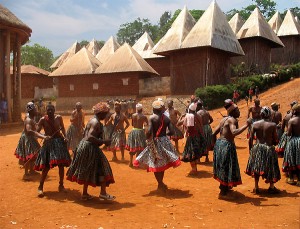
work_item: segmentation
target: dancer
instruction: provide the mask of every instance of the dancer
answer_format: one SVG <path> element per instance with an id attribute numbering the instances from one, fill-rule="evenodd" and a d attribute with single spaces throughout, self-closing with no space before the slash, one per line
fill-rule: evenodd
<path id="1" fill-rule="evenodd" d="M 71 163 L 71 158 L 69 152 L 67 148 L 67 143 L 66 134 L 62 117 L 59 115 L 55 114 L 55 108 L 52 104 L 48 104 L 46 108 L 47 114 L 39 120 L 37 132 L 40 132 L 43 128 L 46 135 L 52 137 L 46 141 L 45 140 L 41 149 L 38 154 L 35 164 L 34 169 L 38 171 L 42 171 L 42 175 L 40 180 L 40 184 L 38 188 L 38 196 L 43 198 L 44 194 L 43 189 L 45 180 L 48 173 L 50 169 L 56 166 L 60 167 L 59 168 L 59 183 L 58 192 L 65 191 L 63 183 L 64 173 L 64 167 L 68 167 Z"/>
<path id="2" fill-rule="evenodd" d="M 165 185 L 163 181 L 165 169 L 166 170 L 171 167 L 176 167 L 181 164 L 180 160 L 171 142 L 167 136 L 166 131 L 167 127 L 169 130 L 169 135 L 173 135 L 174 130 L 172 125 L 170 119 L 163 114 L 164 104 L 162 101 L 157 100 L 152 103 L 153 111 L 153 115 L 150 116 L 149 121 L 149 128 L 146 134 L 147 140 L 147 146 L 139 155 L 134 162 L 134 166 L 145 165 L 148 172 L 154 172 L 154 174 L 158 184 L 157 190 L 161 192 L 167 192 L 167 185 Z"/>
<path id="3" fill-rule="evenodd" d="M 214 179 L 220 182 L 220 187 L 219 199 L 226 199 L 228 198 L 227 194 L 229 189 L 242 183 L 239 166 L 234 139 L 236 136 L 240 134 L 250 125 L 251 121 L 248 119 L 246 124 L 240 128 L 238 128 L 238 122 L 237 118 L 240 116 L 240 112 L 237 106 L 230 100 L 225 100 L 225 104 L 224 106 L 227 111 L 228 116 L 223 118 L 218 126 L 213 133 L 213 142 L 215 142 L 214 149 L 213 169 Z M 220 133 L 220 138 L 215 141 L 217 133 Z"/>
<path id="4" fill-rule="evenodd" d="M 250 154 L 245 173 L 255 178 L 255 187 L 253 190 L 254 193 L 259 194 L 260 192 L 258 184 L 260 176 L 265 180 L 265 182 L 270 184 L 268 191 L 271 194 L 275 194 L 281 192 L 273 185 L 278 181 L 282 178 L 281 177 L 278 162 L 278 157 L 274 145 L 276 145 L 278 141 L 276 128 L 276 124 L 270 120 L 271 116 L 271 111 L 269 107 L 262 107 L 261 114 L 262 120 L 258 121 L 253 124 L 249 141 L 249 146 Z M 256 142 L 253 147 L 253 139 L 255 133 L 256 135 Z"/>
<path id="5" fill-rule="evenodd" d="M 133 157 L 134 155 L 138 156 L 141 151 L 146 147 L 146 137 L 145 132 L 143 127 L 148 125 L 148 121 L 147 117 L 143 114 L 143 105 L 138 103 L 136 106 L 136 113 L 132 114 L 132 124 L 133 128 L 131 132 L 129 133 L 127 143 L 125 148 L 129 151 L 130 157 L 129 167 L 133 167 Z"/>
<path id="6" fill-rule="evenodd" d="M 247 118 L 249 118 L 251 113 L 252 118 L 251 120 L 251 124 L 248 129 L 247 138 L 248 140 L 250 136 L 250 134 L 251 128 L 253 123 L 257 121 L 261 120 L 260 112 L 261 112 L 260 100 L 259 99 L 255 99 L 254 102 L 254 106 L 252 106 L 249 108 Z M 255 139 L 255 136 L 254 137 Z"/>
<path id="7" fill-rule="evenodd" d="M 109 110 L 109 106 L 105 103 L 100 102 L 93 107 L 94 116 L 88 123 L 85 129 L 83 138 L 79 144 L 76 155 L 70 167 L 67 172 L 67 180 L 78 183 L 83 185 L 82 200 L 88 200 L 94 198 L 88 194 L 88 187 L 89 185 L 94 187 L 99 186 L 101 187 L 100 194 L 99 196 L 100 200 L 114 200 L 115 196 L 111 195 L 106 192 L 106 187 L 115 182 L 113 175 L 112 170 L 106 157 L 103 153 L 99 146 L 104 145 L 102 144 L 109 145 L 112 140 L 103 140 L 103 126 L 100 121 L 105 119 Z"/>
<path id="8" fill-rule="evenodd" d="M 280 139 L 283 133 L 281 129 L 282 115 L 280 111 L 279 110 L 280 104 L 278 104 L 275 102 L 274 101 L 271 105 L 272 110 L 271 113 L 271 118 L 270 116 L 271 121 L 275 123 L 277 128 L 275 129 L 278 131 L 276 131 L 278 139 Z"/>

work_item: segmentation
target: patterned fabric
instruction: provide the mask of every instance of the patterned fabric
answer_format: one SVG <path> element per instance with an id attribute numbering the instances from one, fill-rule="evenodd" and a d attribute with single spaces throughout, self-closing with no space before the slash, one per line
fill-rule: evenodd
<path id="1" fill-rule="evenodd" d="M 277 130 L 276 134 L 277 132 L 277 136 L 278 142 L 280 140 L 283 134 L 283 132 L 281 128 L 279 127 L 277 127 Z"/>
<path id="2" fill-rule="evenodd" d="M 203 126 L 203 130 L 205 142 L 205 146 L 206 150 L 205 149 L 204 155 L 208 155 L 209 150 L 212 150 L 213 149 L 212 136 L 212 129 L 210 125 L 208 124 Z"/>
<path id="3" fill-rule="evenodd" d="M 278 157 L 283 158 L 284 153 L 287 142 L 288 136 L 287 137 L 287 132 L 284 132 L 281 137 L 279 142 L 276 148 L 276 151 L 278 155 Z"/>
<path id="4" fill-rule="evenodd" d="M 189 134 L 189 130 L 190 132 L 194 132 L 193 127 L 189 127 L 187 134 L 186 144 L 185 145 L 181 161 L 187 162 L 191 162 L 195 161 L 203 156 L 203 155 L 206 150 L 206 146 L 204 137 L 199 133 L 195 135 L 193 134 Z"/>
<path id="5" fill-rule="evenodd" d="M 42 171 L 43 169 L 47 167 L 52 168 L 56 166 L 62 165 L 66 167 L 68 167 L 71 163 L 71 158 L 69 152 L 67 148 L 67 145 L 62 138 L 52 138 L 46 141 L 45 141 L 39 152 L 36 160 L 35 163 L 34 169 L 38 171 Z"/>
<path id="6" fill-rule="evenodd" d="M 239 166 L 236 150 L 236 147 L 234 143 L 226 140 L 227 139 L 217 139 L 214 148 L 213 170 L 214 178 L 215 179 L 225 186 L 234 186 L 238 185 L 242 183 Z"/>
<path id="7" fill-rule="evenodd" d="M 279 180 L 281 179 L 280 171 L 278 163 L 278 157 L 274 146 L 269 146 L 265 144 L 262 144 L 256 143 L 251 150 L 246 169 L 245 173 L 253 177 L 256 175 L 262 176 L 266 183 L 271 183 L 269 182 L 275 183 Z"/>
<path id="8" fill-rule="evenodd" d="M 76 155 L 71 165 L 66 174 L 67 176 L 67 180 L 81 184 L 87 184 L 94 187 L 100 186 L 102 182 L 105 182 L 107 187 L 110 184 L 115 183 L 111 167 L 106 157 L 98 146 L 89 142 L 85 140 L 81 140 L 78 146 Z"/>
<path id="9" fill-rule="evenodd" d="M 109 124 L 104 126 L 103 127 L 103 139 L 105 140 L 110 139 L 111 135 L 112 132 L 114 127 L 113 124 Z"/>
<path id="10" fill-rule="evenodd" d="M 153 140 L 153 144 L 155 149 L 149 145 L 143 150 L 135 160 L 133 164 L 137 167 L 141 165 L 147 167 L 147 171 L 150 172 L 161 172 L 166 170 L 171 167 L 176 167 L 180 165 L 181 163 L 179 158 L 174 148 L 174 147 L 168 137 L 164 136 L 162 137 L 158 137 Z"/>
<path id="11" fill-rule="evenodd" d="M 300 137 L 296 137 L 294 136 L 290 138 L 288 138 L 286 146 L 284 153 L 283 166 L 282 170 L 285 172 L 291 171 L 294 170 L 300 170 Z"/>
<path id="12" fill-rule="evenodd" d="M 174 125 L 173 124 L 174 130 L 174 136 L 173 134 L 170 138 L 173 140 L 178 140 L 184 138 L 183 134 L 179 128 Z"/>
<path id="13" fill-rule="evenodd" d="M 23 131 L 22 133 L 18 143 L 17 147 L 15 151 L 15 156 L 19 159 L 19 163 L 22 164 L 23 164 L 28 160 L 35 156 L 35 155 L 40 149 L 40 145 L 35 137 L 31 135 L 26 135 Z"/>
<path id="14" fill-rule="evenodd" d="M 131 132 L 129 133 L 127 142 L 126 147 L 127 150 L 131 152 L 135 152 L 142 151 L 146 146 L 146 138 L 145 131 L 142 129 L 133 128 Z"/>
<path id="15" fill-rule="evenodd" d="M 121 148 L 125 148 L 126 144 L 126 135 L 124 129 L 123 131 L 117 130 L 118 131 L 114 131 L 114 133 L 112 135 L 112 139 L 111 144 L 108 148 L 108 150 L 112 151 L 113 150 L 120 150 Z"/>
<path id="16" fill-rule="evenodd" d="M 68 141 L 68 149 L 71 149 L 73 152 L 76 149 L 79 143 L 83 137 L 82 133 L 81 132 L 75 125 L 71 124 L 68 129 L 66 135 L 66 137 Z"/>

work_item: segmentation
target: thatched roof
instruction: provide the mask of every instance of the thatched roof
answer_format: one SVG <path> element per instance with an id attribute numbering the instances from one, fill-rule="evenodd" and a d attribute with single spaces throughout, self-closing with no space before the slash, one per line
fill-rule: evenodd
<path id="1" fill-rule="evenodd" d="M 112 73 L 133 72 L 146 72 L 152 74 L 158 75 L 158 73 L 129 45 L 126 43 L 120 47 L 109 59 L 109 60 L 101 65 L 96 71 L 96 73 Z"/>
<path id="2" fill-rule="evenodd" d="M 100 47 L 96 40 L 94 39 L 92 39 L 92 40 L 86 47 L 88 51 L 89 51 L 95 56 L 97 55 L 100 49 Z"/>
<path id="3" fill-rule="evenodd" d="M 28 38 L 30 37 L 32 32 L 31 28 L 30 28 L 13 14 L 12 12 L 2 5 L 0 3 L 0 28 L 3 26 L 16 28 L 26 35 L 27 39 L 24 40 L 23 43 L 27 42 Z"/>
<path id="4" fill-rule="evenodd" d="M 49 67 L 53 69 L 56 68 L 60 67 L 61 65 L 74 55 L 81 49 L 80 44 L 76 41 L 73 45 L 60 56 L 60 57 Z"/>
<path id="5" fill-rule="evenodd" d="M 194 18 L 193 17 L 189 12 L 186 6 L 185 5 L 183 9 L 180 13 L 176 19 L 173 23 L 171 27 L 160 41 L 159 45 L 153 49 L 153 52 L 157 54 L 166 54 L 170 51 L 180 49 L 183 41 L 186 37 L 195 24 L 196 23 Z"/>
<path id="6" fill-rule="evenodd" d="M 237 13 L 231 18 L 232 19 L 228 22 L 234 33 L 237 34 L 240 29 L 244 23 L 244 21 L 241 16 Z"/>
<path id="7" fill-rule="evenodd" d="M 105 63 L 115 52 L 120 46 L 116 39 L 112 36 L 105 42 L 104 46 L 103 46 L 100 50 L 96 56 L 96 57 L 101 63 Z"/>
<path id="8" fill-rule="evenodd" d="M 151 54 L 151 51 L 154 46 L 154 44 L 151 38 L 147 32 L 145 32 L 136 42 L 132 47 L 134 50 L 138 52 L 141 57 L 146 58 Z"/>
<path id="9" fill-rule="evenodd" d="M 258 8 L 256 8 L 244 24 L 240 30 L 237 35 L 238 39 L 252 38 L 256 37 L 260 37 L 266 39 L 270 41 L 273 47 L 282 47 L 284 46 L 280 39 L 279 39 L 265 19 L 261 13 Z"/>
<path id="10" fill-rule="evenodd" d="M 300 27 L 299 23 L 297 23 L 291 11 L 289 10 L 288 10 L 280 28 L 277 35 L 280 36 L 281 36 L 300 35 Z M 298 48 L 300 48 L 299 46 Z"/>
<path id="11" fill-rule="evenodd" d="M 282 23 L 282 21 L 279 11 L 277 11 L 268 22 L 268 23 L 271 27 L 272 29 L 275 33 L 276 34 L 277 34 L 280 27 Z"/>
<path id="12" fill-rule="evenodd" d="M 100 61 L 95 57 L 94 57 L 92 53 L 88 51 L 84 46 L 82 49 L 73 56 L 66 62 L 62 64 L 59 68 L 52 72 L 49 76 L 59 76 L 72 75 L 76 75 L 93 74 L 97 68 L 101 65 Z"/>
<path id="13" fill-rule="evenodd" d="M 226 17 L 214 0 L 198 21 L 182 43 L 182 48 L 210 47 L 222 50 L 230 53 L 234 55 L 245 55 L 232 29 L 227 21 Z"/>
<path id="14" fill-rule="evenodd" d="M 51 73 L 43 69 L 36 67 L 32 65 L 22 65 L 21 68 L 21 74 L 28 74 L 39 75 L 43 75 L 47 76 Z M 13 67 L 11 65 L 10 70 L 10 74 L 14 73 L 11 71 L 13 71 Z"/>

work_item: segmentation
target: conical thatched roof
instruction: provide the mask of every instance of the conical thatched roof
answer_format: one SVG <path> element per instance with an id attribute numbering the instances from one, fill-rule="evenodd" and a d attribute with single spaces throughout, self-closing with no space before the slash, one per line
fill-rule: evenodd
<path id="1" fill-rule="evenodd" d="M 161 54 L 166 53 L 173 50 L 180 49 L 182 43 L 185 38 L 190 31 L 196 23 L 195 20 L 186 7 L 185 5 L 183 9 L 180 13 L 176 19 L 173 23 L 171 27 L 160 41 L 159 45 L 153 49 L 153 52 L 156 53 Z"/>
<path id="2" fill-rule="evenodd" d="M 151 38 L 147 32 L 145 32 L 137 41 L 132 47 L 135 51 L 137 51 L 142 58 L 148 58 L 151 54 L 152 49 L 154 46 L 154 44 Z"/>
<path id="3" fill-rule="evenodd" d="M 284 45 L 274 32 L 261 13 L 258 8 L 256 8 L 244 24 L 240 30 L 237 35 L 238 39 L 250 38 L 255 37 L 260 37 L 268 40 L 271 41 L 273 47 L 283 47 Z"/>
<path id="4" fill-rule="evenodd" d="M 101 63 L 105 63 L 115 52 L 120 46 L 116 39 L 112 36 L 105 42 L 104 46 L 103 46 L 100 50 L 96 56 L 96 57 Z"/>
<path id="5" fill-rule="evenodd" d="M 41 75 L 45 75 L 47 76 L 51 73 L 43 69 L 36 67 L 32 65 L 22 65 L 21 68 L 21 74 L 28 74 Z M 10 70 L 10 74 L 12 74 L 13 68 L 11 65 Z"/>
<path id="6" fill-rule="evenodd" d="M 72 75 L 76 75 L 93 74 L 97 68 L 101 65 L 100 61 L 95 57 L 94 57 L 92 53 L 88 51 L 84 46 L 82 49 L 73 56 L 66 62 L 64 63 L 57 69 L 48 76 L 59 76 Z"/>
<path id="7" fill-rule="evenodd" d="M 235 55 L 245 55 L 233 31 L 227 21 L 226 17 L 219 7 L 215 1 L 213 1 L 193 28 L 182 43 L 182 48 L 210 47 L 218 49 L 229 52 Z"/>
<path id="8" fill-rule="evenodd" d="M 232 19 L 228 22 L 234 33 L 237 34 L 240 29 L 244 23 L 244 21 L 241 16 L 237 13 L 231 18 Z"/>
<path id="9" fill-rule="evenodd" d="M 4 25 L 10 27 L 18 28 L 22 30 L 27 33 L 28 38 L 29 37 L 32 31 L 28 26 L 15 16 L 12 12 L 2 5 L 0 3 L 0 25 Z"/>
<path id="10" fill-rule="evenodd" d="M 53 69 L 56 68 L 60 67 L 61 65 L 74 55 L 81 49 L 80 44 L 76 41 L 73 45 L 60 56 L 60 57 L 49 67 Z"/>
<path id="11" fill-rule="evenodd" d="M 279 11 L 277 11 L 268 22 L 268 23 L 271 27 L 272 29 L 275 33 L 276 34 L 277 34 L 280 27 L 282 23 L 282 21 Z"/>
<path id="12" fill-rule="evenodd" d="M 94 39 L 92 39 L 92 40 L 86 47 L 88 51 L 89 51 L 95 56 L 97 55 L 100 49 L 100 47 L 96 40 Z"/>
<path id="13" fill-rule="evenodd" d="M 112 73 L 133 72 L 147 72 L 149 73 L 158 75 L 158 74 L 140 55 L 131 47 L 126 43 L 120 47 L 110 58 L 107 62 L 103 63 L 96 71 L 98 73 Z"/>
<path id="14" fill-rule="evenodd" d="M 277 34 L 279 36 L 299 35 L 300 35 L 300 27 L 299 23 L 297 23 L 291 11 L 289 10 L 288 10 L 280 28 Z"/>

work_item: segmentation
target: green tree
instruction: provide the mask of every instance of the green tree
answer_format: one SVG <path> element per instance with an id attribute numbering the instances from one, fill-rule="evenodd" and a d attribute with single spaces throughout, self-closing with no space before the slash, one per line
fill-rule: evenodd
<path id="1" fill-rule="evenodd" d="M 30 45 L 26 45 L 21 48 L 21 64 L 24 65 L 32 65 L 49 71 L 54 59 L 52 51 L 47 48 L 36 43 L 31 46 Z"/>
<path id="2" fill-rule="evenodd" d="M 166 33 L 169 28 L 169 22 L 171 19 L 171 12 L 167 11 L 163 13 L 160 18 L 159 25 L 159 33 L 157 39 L 159 39 Z"/>
<path id="3" fill-rule="evenodd" d="M 122 44 L 126 42 L 131 46 L 142 36 L 144 32 L 148 32 L 150 37 L 154 40 L 155 40 L 158 35 L 158 33 L 159 29 L 157 25 L 152 25 L 149 20 L 150 19 L 142 19 L 138 18 L 134 21 L 129 23 L 122 24 L 119 29 L 117 33 L 117 39 L 120 44 Z"/>
<path id="4" fill-rule="evenodd" d="M 85 40 L 83 40 L 79 42 L 80 47 L 83 48 L 81 47 L 86 47 L 89 43 L 89 41 Z"/>

